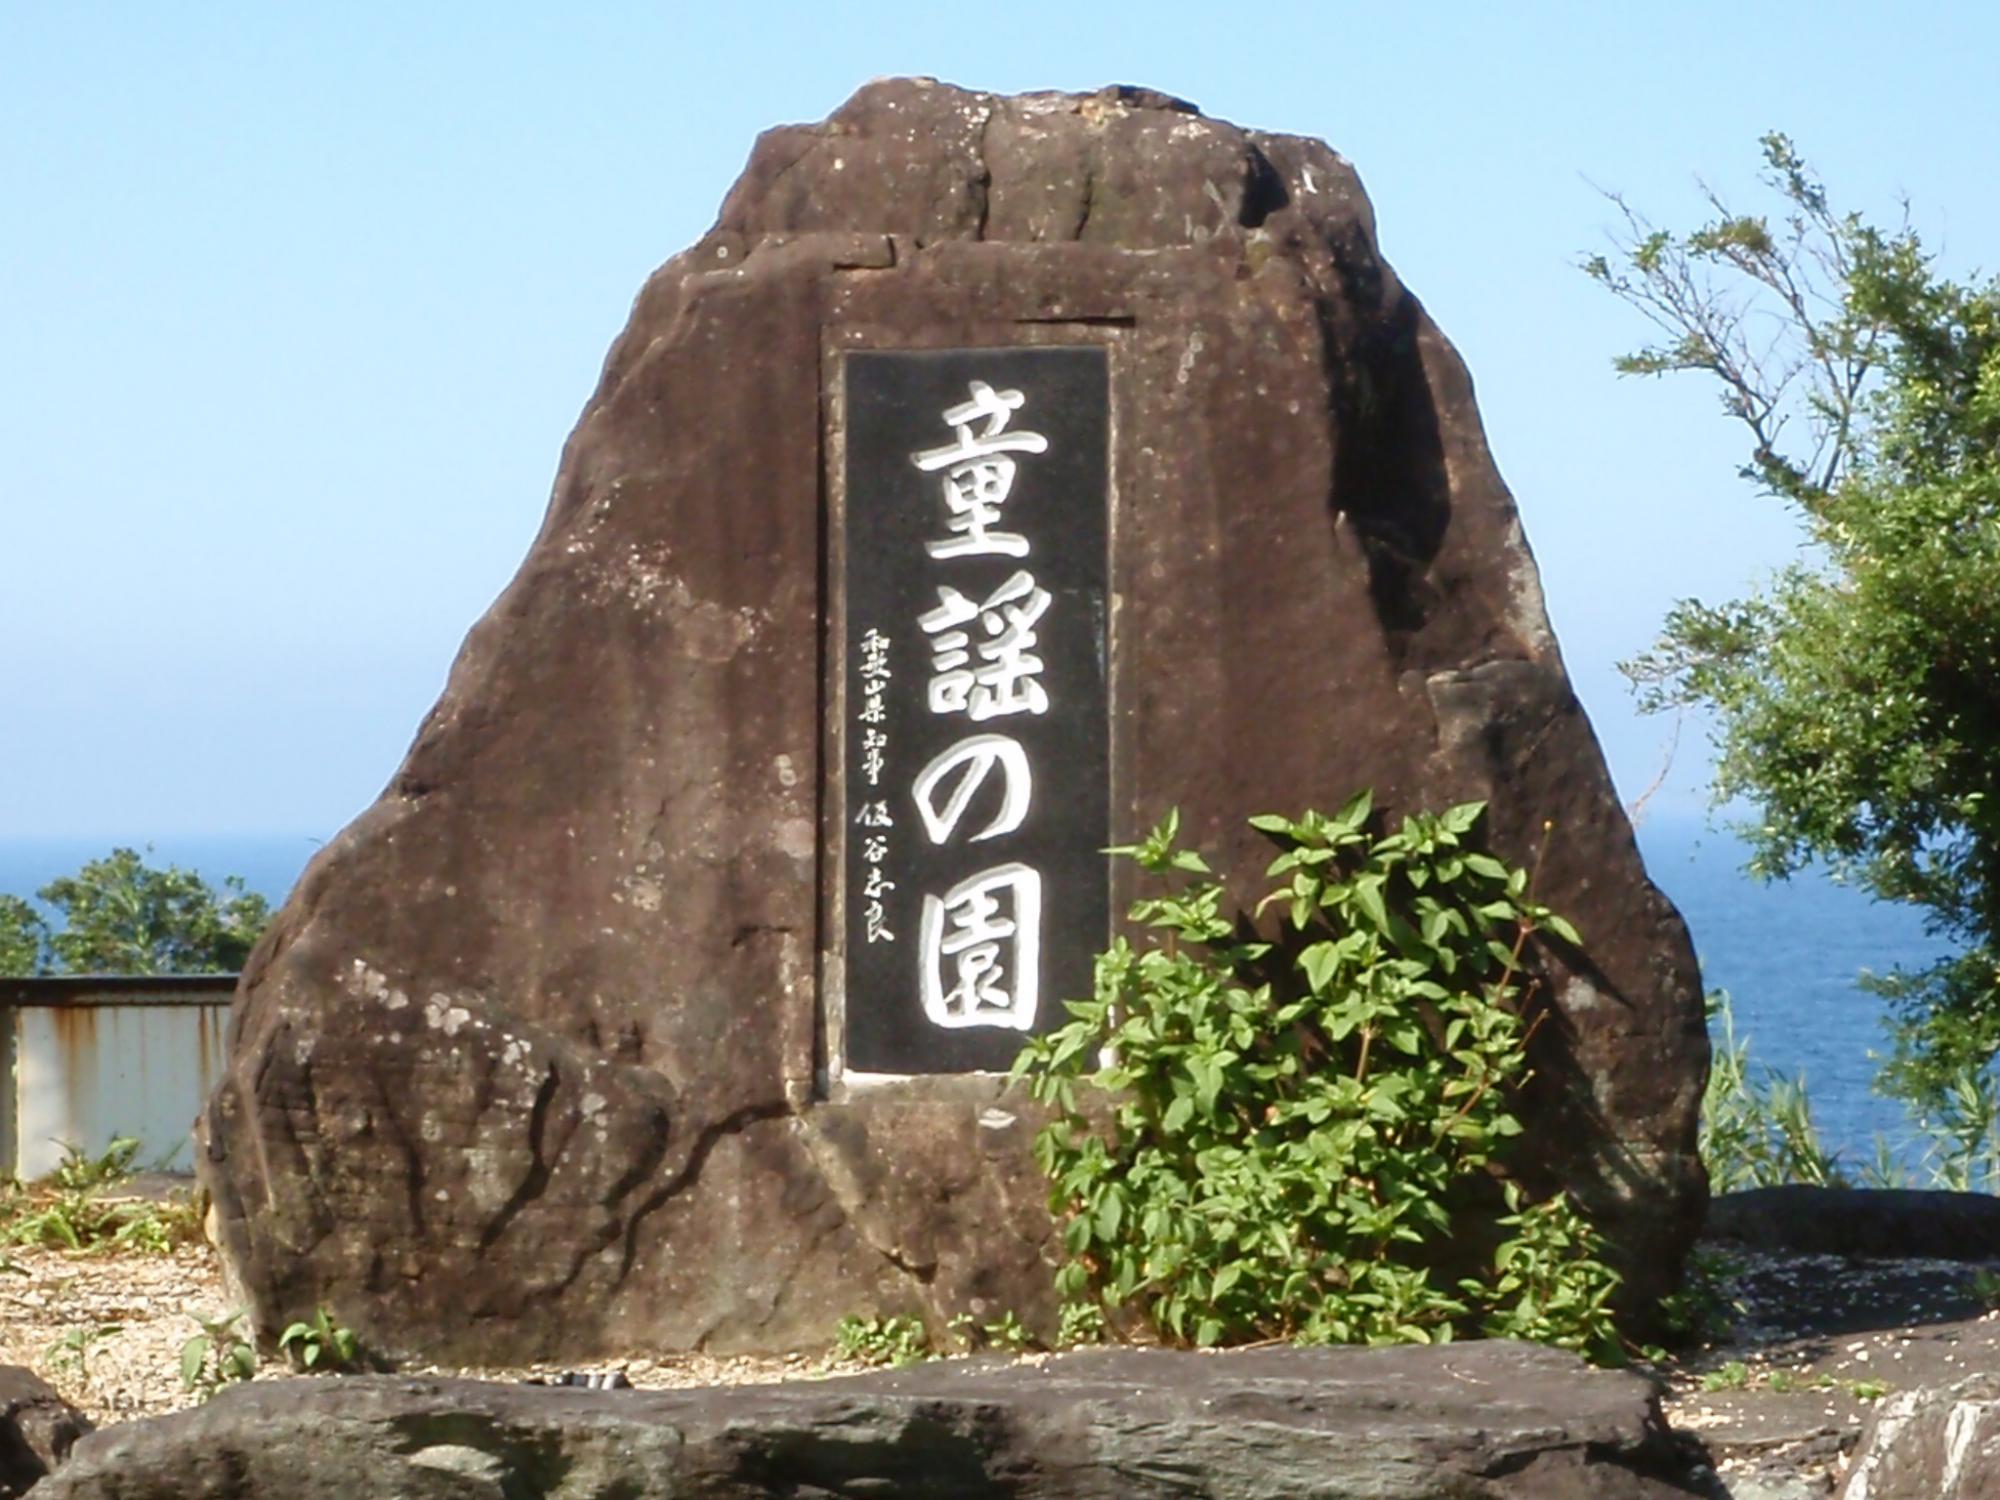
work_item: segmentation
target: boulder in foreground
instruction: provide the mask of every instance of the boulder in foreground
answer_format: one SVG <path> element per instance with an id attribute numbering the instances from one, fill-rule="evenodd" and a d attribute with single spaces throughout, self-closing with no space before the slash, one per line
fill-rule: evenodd
<path id="1" fill-rule="evenodd" d="M 0 1500 L 17 1500 L 66 1461 L 76 1440 L 92 1431 L 94 1425 L 34 1372 L 18 1366 L 0 1365 Z"/>
<path id="2" fill-rule="evenodd" d="M 1983 1372 L 1950 1386 L 1893 1392 L 1877 1403 L 1863 1433 L 1840 1494 L 1840 1500 L 1991 1500 L 2000 1494 L 2000 1374 Z"/>
<path id="3" fill-rule="evenodd" d="M 37 1500 L 345 1500 L 368 1494 L 419 1500 L 574 1500 L 607 1495 L 704 1500 L 764 1500 L 770 1496 L 866 1496 L 878 1500 L 1466 1500 L 1661 1500 L 1690 1493 L 1650 1383 L 1636 1374 L 1594 1371 L 1566 1353 L 1495 1342 L 1386 1350 L 1275 1349 L 1215 1355 L 1159 1351 L 1086 1351 L 1035 1362 L 957 1361 L 827 1381 L 675 1391 L 606 1393 L 382 1377 L 266 1382 L 230 1389 L 201 1409 L 108 1430 L 89 1440 Z"/>

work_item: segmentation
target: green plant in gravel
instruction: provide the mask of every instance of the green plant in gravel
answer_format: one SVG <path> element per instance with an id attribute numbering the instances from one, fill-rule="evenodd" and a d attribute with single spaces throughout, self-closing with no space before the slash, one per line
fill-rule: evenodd
<path id="1" fill-rule="evenodd" d="M 897 1314 L 884 1317 L 866 1317 L 850 1316 L 842 1319 L 836 1330 L 836 1352 L 843 1358 L 870 1365 L 907 1366 L 932 1357 L 927 1329 L 921 1319 Z"/>
<path id="2" fill-rule="evenodd" d="M 18 1205 L 5 1226 L 6 1241 L 11 1244 L 35 1246 L 64 1246 L 73 1250 L 83 1249 L 86 1235 L 94 1232 L 97 1217 L 89 1200 L 79 1195 L 57 1197 Z"/>
<path id="3" fill-rule="evenodd" d="M 1703 1375 L 1700 1382 L 1701 1389 L 1707 1392 L 1766 1390 L 1774 1394 L 1784 1395 L 1833 1390 L 1838 1384 L 1833 1376 L 1823 1373 L 1810 1373 L 1802 1369 L 1773 1368 L 1757 1374 L 1743 1361 L 1730 1361 Z"/>
<path id="4" fill-rule="evenodd" d="M 964 1344 L 967 1352 L 998 1352 L 1021 1353 L 1029 1349 L 1034 1343 L 1033 1337 L 1012 1311 L 1005 1311 L 997 1319 L 983 1322 L 971 1314 L 961 1314 L 951 1319 L 948 1327 Z"/>
<path id="5" fill-rule="evenodd" d="M 63 1145 L 63 1159 L 50 1177 L 51 1184 L 59 1190 L 67 1192 L 89 1192 L 123 1183 L 134 1174 L 140 1142 L 134 1137 L 116 1137 L 109 1142 L 103 1152 L 93 1158 L 71 1143 Z"/>
<path id="6" fill-rule="evenodd" d="M 359 1346 L 357 1335 L 335 1319 L 328 1308 L 320 1306 L 311 1321 L 296 1321 L 284 1329 L 278 1340 L 279 1351 L 290 1359 L 296 1369 L 326 1373 L 337 1372 L 352 1367 L 358 1358 Z"/>
<path id="7" fill-rule="evenodd" d="M 79 1381 L 88 1381 L 88 1363 L 97 1346 L 122 1331 L 123 1325 L 115 1320 L 101 1323 L 76 1325 L 68 1329 L 62 1337 L 52 1342 L 45 1351 L 45 1358 L 52 1369 L 72 1371 Z"/>
<path id="8" fill-rule="evenodd" d="M 1057 1347 L 1062 1349 L 1100 1344 L 1106 1340 L 1109 1332 L 1102 1305 L 1097 1303 L 1074 1301 L 1066 1301 L 1060 1306 L 1057 1340 Z"/>
<path id="9" fill-rule="evenodd" d="M 1837 1383 L 1832 1376 L 1824 1373 L 1814 1374 L 1783 1369 L 1773 1369 L 1766 1374 L 1763 1383 L 1765 1388 L 1776 1394 L 1788 1394 L 1824 1391 L 1834 1389 Z"/>
<path id="10" fill-rule="evenodd" d="M 1565 1197 L 1530 1204 L 1514 1183 L 1496 1191 L 1506 1150 L 1521 1130 L 1511 1104 L 1527 1073 L 1530 948 L 1544 937 L 1576 945 L 1570 924 L 1532 899 L 1529 877 L 1477 848 L 1481 803 L 1406 819 L 1395 833 L 1371 833 L 1371 797 L 1364 792 L 1335 814 L 1251 819 L 1281 850 L 1267 872 L 1277 883 L 1256 910 L 1278 909 L 1283 930 L 1274 942 L 1257 936 L 1197 852 L 1178 847 L 1175 815 L 1123 854 L 1171 888 L 1135 904 L 1131 917 L 1160 935 L 1141 949 L 1121 938 L 1098 960 L 1094 998 L 1069 1004 L 1071 1022 L 1027 1042 L 1013 1070 L 1055 1114 L 1035 1142 L 1066 1252 L 1056 1285 L 1065 1303 L 1174 1343 L 1208 1346 L 1282 1338 L 1310 1342 L 1431 1342 L 1479 1332 L 1527 1337 L 1618 1358 L 1609 1304 L 1617 1279 L 1600 1259 L 1600 1240 Z M 1499 1243 L 1482 1275 L 1448 1270 L 1468 1222 Z"/>
<path id="11" fill-rule="evenodd" d="M 1709 1392 L 1746 1389 L 1750 1382 L 1750 1373 L 1747 1365 L 1740 1361 L 1730 1361 L 1703 1376 L 1701 1380 L 1701 1389 Z"/>
<path id="12" fill-rule="evenodd" d="M 122 1251 L 163 1254 L 200 1236 L 200 1216 L 192 1201 L 182 1194 L 160 1201 L 110 1196 L 131 1177 L 139 1145 L 134 1138 L 116 1138 L 99 1155 L 89 1156 L 73 1146 L 64 1146 L 64 1161 L 44 1180 L 28 1185 L 10 1183 L 0 1201 L 0 1243 L 83 1250 Z"/>
<path id="13" fill-rule="evenodd" d="M 164 1255 L 179 1245 L 195 1242 L 201 1235 L 200 1216 L 192 1200 L 183 1194 L 159 1202 L 129 1202 L 112 1205 L 112 1227 L 108 1237 L 99 1239 L 93 1247 L 112 1253 L 123 1251 Z"/>
<path id="14" fill-rule="evenodd" d="M 184 1342 L 178 1365 L 183 1386 L 205 1402 L 226 1385 L 255 1379 L 258 1363 L 255 1348 L 239 1329 L 245 1310 L 239 1309 L 212 1319 L 192 1318 L 201 1331 Z"/>

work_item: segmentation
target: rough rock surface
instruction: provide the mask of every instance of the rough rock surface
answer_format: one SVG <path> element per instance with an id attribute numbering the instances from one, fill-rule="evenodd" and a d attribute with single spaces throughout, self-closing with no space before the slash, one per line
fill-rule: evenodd
<path id="1" fill-rule="evenodd" d="M 776 1349 L 826 1343 L 844 1313 L 1048 1315 L 1043 1194 L 1026 1154 L 1032 1121 L 984 1080 L 931 1081 L 820 1100 L 821 817 L 839 815 L 821 752 L 825 431 L 843 349 L 1095 342 L 1111 347 L 1114 433 L 1113 825 L 1123 838 L 1178 805 L 1185 829 L 1249 892 L 1269 852 L 1241 821 L 1254 812 L 1331 805 L 1366 785 L 1388 811 L 1487 798 L 1492 839 L 1583 932 L 1589 954 L 1553 958 L 1532 1123 L 1548 1179 L 1572 1182 L 1615 1234 L 1639 1306 L 1672 1277 L 1704 1195 L 1693 1136 L 1706 1051 L 1696 966 L 1680 918 L 1650 883 L 1546 621 L 1533 561 L 1485 444 L 1464 365 L 1377 252 L 1371 210 L 1350 164 L 1320 142 L 1241 130 L 1144 90 L 1002 98 L 908 79 L 870 85 L 823 124 L 767 132 L 709 234 L 650 278 L 566 450 L 544 526 L 519 574 L 474 631 L 385 795 L 315 859 L 243 975 L 228 1067 L 200 1128 L 226 1259 L 266 1330 L 327 1303 L 381 1346 L 499 1362 L 640 1348 Z"/>
<path id="2" fill-rule="evenodd" d="M 1865 1430 L 1840 1495 L 1842 1500 L 1989 1500 L 2000 1495 L 2000 1375 L 1986 1371 L 1949 1387 L 1920 1389 L 1891 1395 L 1881 1403 Z"/>
<path id="3" fill-rule="evenodd" d="M 823 1382 L 694 1391 L 597 1393 L 376 1377 L 236 1387 L 199 1410 L 108 1430 L 80 1447 L 72 1464 L 40 1495 L 56 1500 L 338 1500 L 359 1494 L 462 1499 L 636 1495 L 732 1500 L 768 1495 L 1113 1500 L 1205 1496 L 1220 1500 L 1501 1500 L 1659 1500 L 1684 1493 L 1683 1461 L 1660 1419 L 1654 1387 L 1638 1375 L 1593 1371 L 1571 1356 L 1530 1346 L 1496 1343 L 1370 1351 L 1276 1349 L 1217 1356 L 1151 1351 L 1082 1352 L 1034 1364 L 966 1360 Z"/>
<path id="4" fill-rule="evenodd" d="M 92 1424 L 37 1375 L 16 1365 L 0 1365 L 0 1500 L 17 1500 L 66 1461 L 76 1441 L 93 1430 Z"/>

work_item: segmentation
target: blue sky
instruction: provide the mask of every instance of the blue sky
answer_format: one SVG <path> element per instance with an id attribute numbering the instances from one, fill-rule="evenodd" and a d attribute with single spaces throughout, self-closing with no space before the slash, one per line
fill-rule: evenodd
<path id="1" fill-rule="evenodd" d="M 372 799 L 397 763 L 466 630 L 512 574 L 538 524 L 561 445 L 646 272 L 704 230 L 760 128 L 823 116 L 870 76 L 919 72 L 996 90 L 1144 82 L 1247 125 L 1322 136 L 1355 161 L 1375 203 L 1386 253 L 1469 360 L 1494 452 L 1521 505 L 1571 670 L 1628 798 L 1658 771 L 1667 726 L 1636 719 L 1612 663 L 1642 648 L 1675 596 L 1722 597 L 1791 555 L 1790 522 L 1733 478 L 1740 447 L 1709 391 L 1690 382 L 1618 382 L 1607 361 L 1643 328 L 1572 269 L 1608 221 L 1591 181 L 1617 187 L 1670 223 L 1693 218 L 1697 171 L 1727 190 L 1749 184 L 1760 132 L 1788 130 L 1848 203 L 1888 217 L 1901 193 L 1957 273 L 2000 260 L 2000 197 L 1993 190 L 2000 10 L 1934 4 L 1898 21 L 1862 5 L 1107 5 L 638 6 L 0 3 L 0 836 L 332 833 Z M 1698 806 L 1705 762 L 1697 733 L 1684 740 L 1665 803 Z"/>

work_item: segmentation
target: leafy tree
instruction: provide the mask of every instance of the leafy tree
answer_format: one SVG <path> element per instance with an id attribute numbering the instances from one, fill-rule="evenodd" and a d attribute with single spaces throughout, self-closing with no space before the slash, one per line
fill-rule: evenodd
<path id="1" fill-rule="evenodd" d="M 154 974 L 229 972 L 240 968 L 270 916 L 264 897 L 247 891 L 241 877 L 227 877 L 218 892 L 196 873 L 171 865 L 156 870 L 130 848 L 119 848 L 42 888 L 37 895 L 60 915 L 61 923 L 52 929 L 30 905 L 16 896 L 0 897 L 0 973 L 27 974 L 40 972 Z"/>
<path id="2" fill-rule="evenodd" d="M 1883 899 L 1921 904 L 1944 953 L 1929 968 L 1871 979 L 1894 1003 L 1897 1048 L 1881 1084 L 1928 1115 L 1949 1114 L 1965 1086 L 1992 1090 L 1984 1070 L 2000 1046 L 2000 280 L 1967 285 L 1944 277 L 1908 222 L 1887 230 L 1832 207 L 1825 188 L 1782 134 L 1762 139 L 1770 213 L 1741 213 L 1710 192 L 1711 219 L 1686 234 L 1657 228 L 1613 193 L 1625 220 L 1612 256 L 1589 256 L 1582 269 L 1657 325 L 1664 338 L 1616 361 L 1624 374 L 1704 373 L 1720 385 L 1724 409 L 1751 437 L 1743 475 L 1797 512 L 1810 544 L 1802 561 L 1774 574 L 1754 596 L 1717 606 L 1686 599 L 1669 613 L 1658 645 L 1625 668 L 1648 710 L 1687 705 L 1709 710 L 1717 752 L 1714 799 L 1750 801 L 1759 815 L 1744 828 L 1754 874 L 1780 878 L 1815 860 Z"/>
<path id="3" fill-rule="evenodd" d="M 0 975 L 29 975 L 43 971 L 47 939 L 47 925 L 31 903 L 12 895 L 0 895 Z"/>

